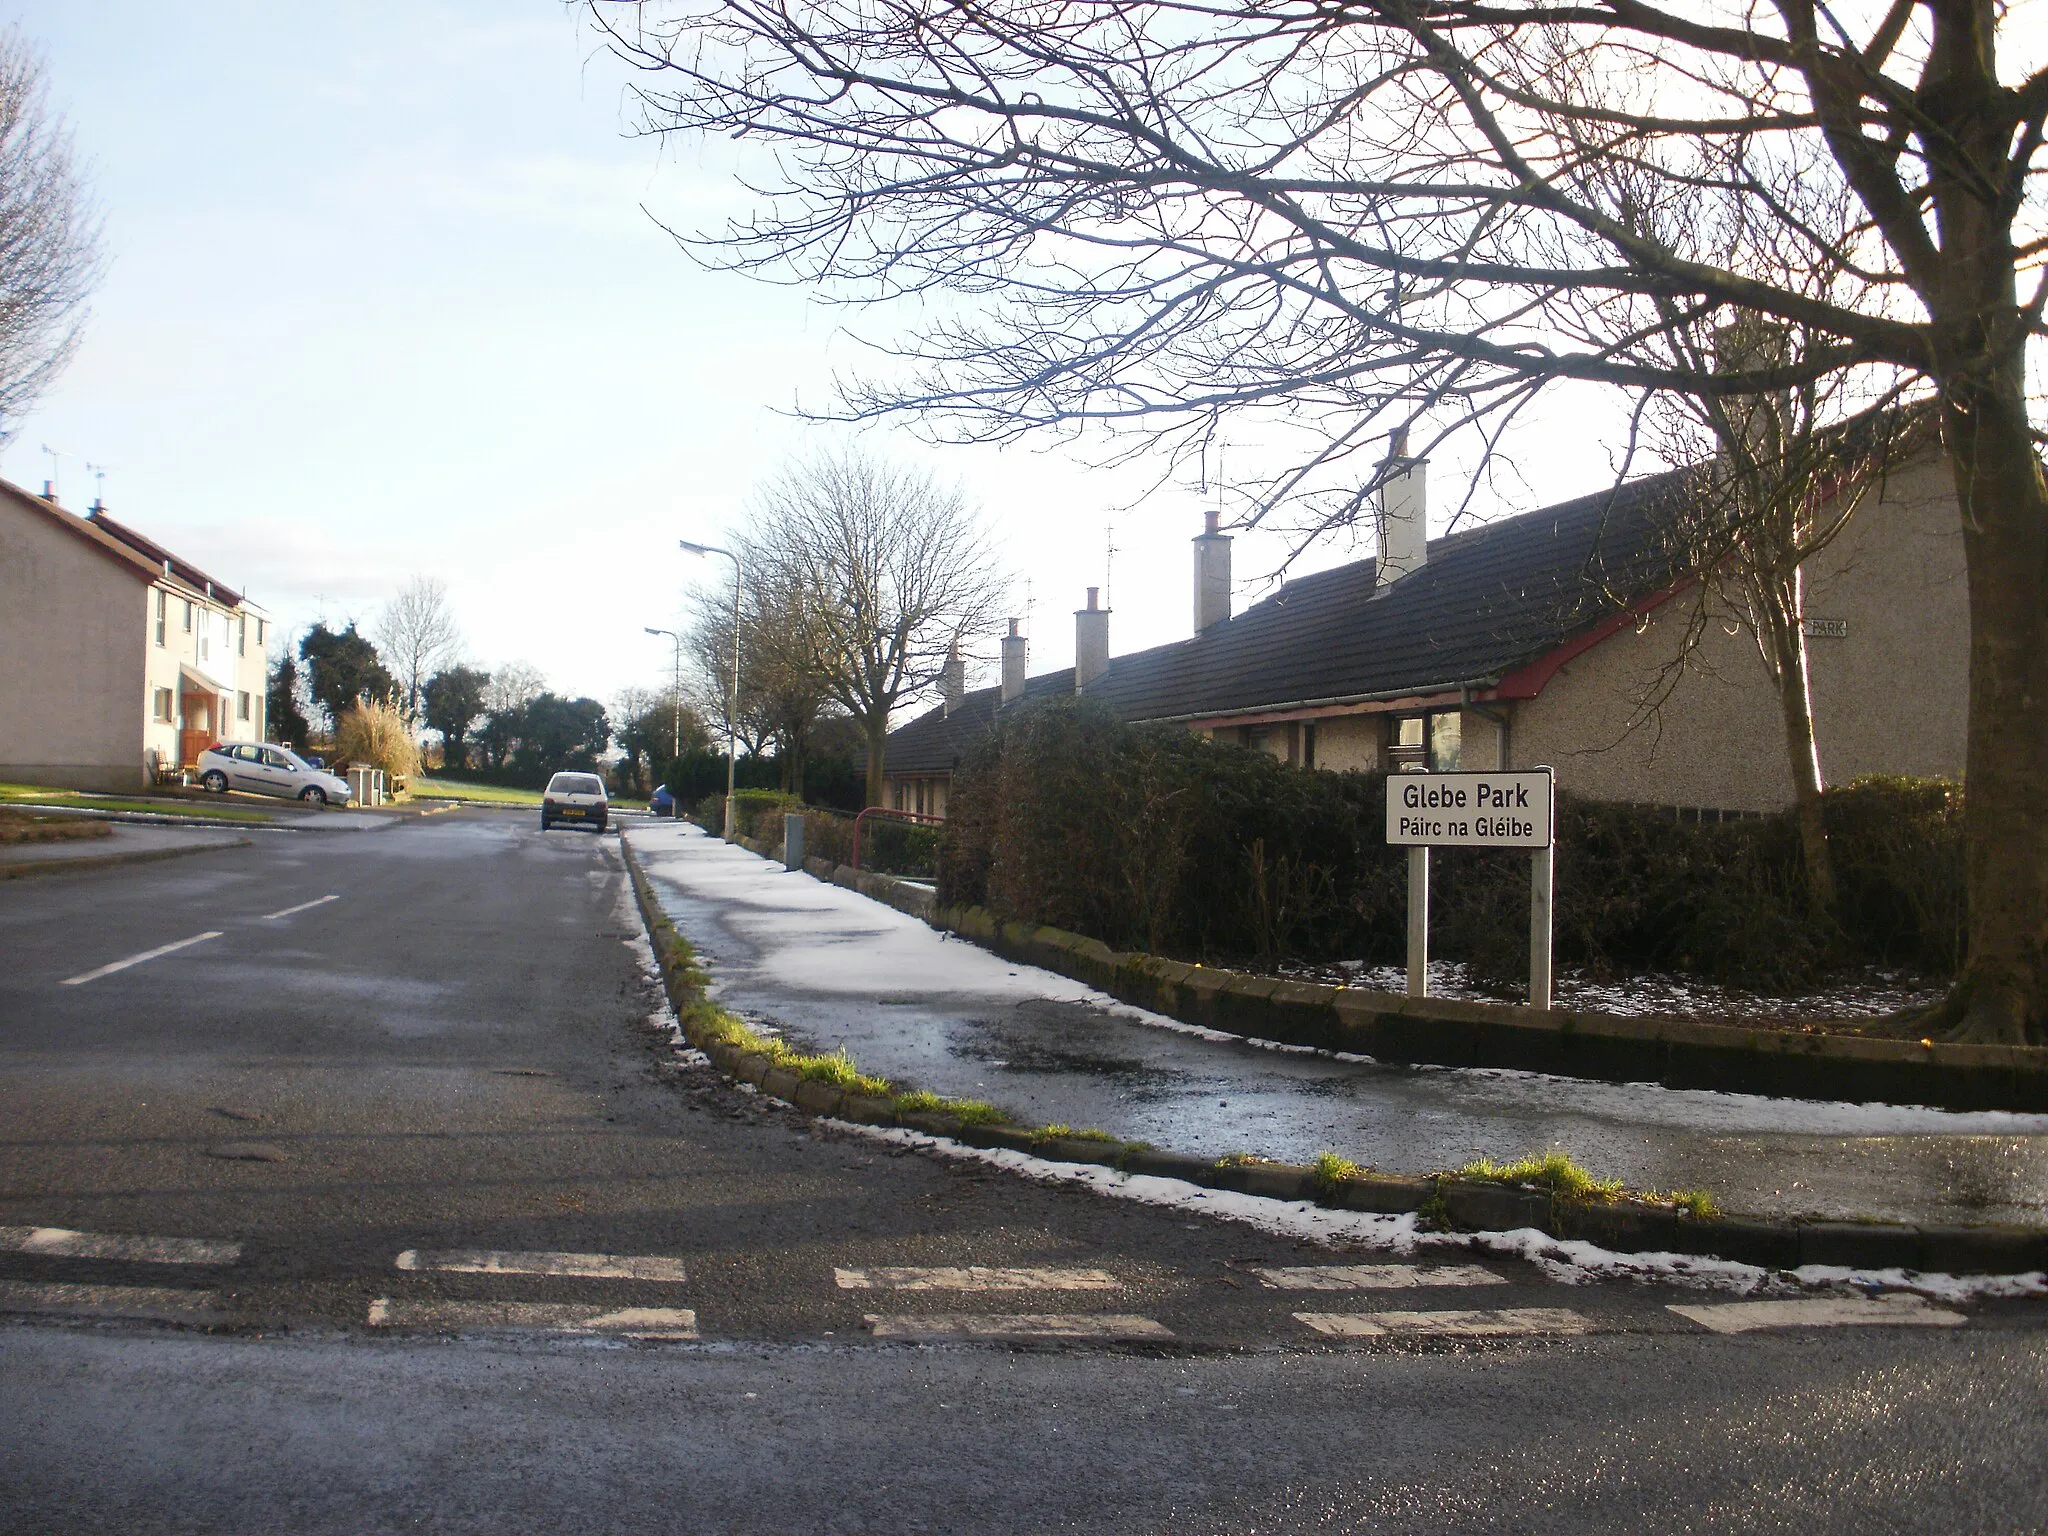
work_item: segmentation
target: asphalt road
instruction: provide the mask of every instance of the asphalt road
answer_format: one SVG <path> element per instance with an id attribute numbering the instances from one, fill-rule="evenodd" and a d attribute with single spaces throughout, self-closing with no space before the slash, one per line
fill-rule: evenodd
<path id="1" fill-rule="evenodd" d="M 639 959 L 615 838 L 538 830 L 528 815 L 463 811 L 340 839 L 278 834 L 197 858 L 0 885 L 0 1512 L 10 1531 L 674 1530 L 678 1531 L 2029 1530 L 2048 1524 L 2042 1303 L 1898 1307 L 1867 1326 L 1853 1304 L 1793 1327 L 1725 1335 L 1671 1306 L 1722 1308 L 1737 1297 L 1641 1283 L 1568 1286 L 1515 1261 L 1328 1251 L 1233 1224 L 1027 1182 L 820 1129 L 674 1059 Z"/>

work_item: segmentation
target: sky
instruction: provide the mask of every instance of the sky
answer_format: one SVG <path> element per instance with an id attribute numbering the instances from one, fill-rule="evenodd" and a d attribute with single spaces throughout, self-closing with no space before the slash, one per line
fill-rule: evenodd
<path id="1" fill-rule="evenodd" d="M 1071 663 L 1074 610 L 1107 573 L 1114 654 L 1185 637 L 1191 628 L 1191 550 L 1205 501 L 1197 489 L 1156 490 L 1149 466 L 1095 467 L 1091 447 L 933 448 L 899 422 L 860 430 L 797 419 L 795 407 L 829 403 L 833 374 L 862 364 L 888 316 L 852 316 L 807 291 L 699 268 L 658 225 L 707 225 L 746 207 L 726 145 L 660 144 L 635 136 L 626 73 L 561 0 L 358 0 L 323 6 L 228 0 L 0 0 L 0 12 L 38 46 L 104 217 L 108 265 L 78 357 L 0 456 L 0 476 L 35 489 L 51 477 L 74 510 L 103 492 L 109 511 L 248 595 L 292 631 L 318 618 L 372 624 L 385 601 L 418 575 L 445 581 L 473 663 L 536 665 L 557 691 L 606 699 L 667 681 L 672 652 L 644 627 L 676 627 L 693 585 L 729 583 L 728 566 L 682 554 L 678 538 L 713 542 L 744 524 L 750 491 L 789 457 L 850 442 L 957 482 L 984 518 L 1031 634 L 1034 673 Z M 1608 459 L 1582 409 L 1530 424 L 1515 503 L 1481 509 L 1516 512 L 1605 484 Z M 1250 535 L 1235 550 L 1239 606 L 1256 598 L 1286 551 L 1276 537 Z M 1455 466 L 1432 466 L 1431 505 L 1447 508 L 1460 492 Z M 1296 570 L 1358 557 L 1362 549 L 1332 544 Z"/>

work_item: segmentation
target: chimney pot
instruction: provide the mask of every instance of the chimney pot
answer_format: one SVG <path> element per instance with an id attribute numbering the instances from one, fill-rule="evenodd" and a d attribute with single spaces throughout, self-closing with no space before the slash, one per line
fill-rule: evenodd
<path id="1" fill-rule="evenodd" d="M 1398 580 L 1423 566 L 1427 559 L 1427 535 L 1426 460 L 1407 457 L 1407 432 L 1402 428 L 1395 433 L 1386 478 L 1381 487 L 1378 514 L 1379 549 L 1375 576 L 1376 596 Z"/>
<path id="2" fill-rule="evenodd" d="M 1232 591 L 1231 553 L 1233 540 L 1220 532 L 1218 513 L 1212 508 L 1205 515 L 1205 531 L 1193 540 L 1193 624 L 1196 635 L 1231 617 Z"/>
<path id="3" fill-rule="evenodd" d="M 947 659 L 942 668 L 940 676 L 943 708 L 946 717 L 961 704 L 964 698 L 965 668 L 956 643 L 950 647 Z"/>
<path id="4" fill-rule="evenodd" d="M 1020 621 L 1012 617 L 1009 621 L 1009 633 L 1001 639 L 1001 704 L 1006 707 L 1021 698 L 1025 687 L 1028 665 L 1028 641 L 1020 634 Z"/>
<path id="5" fill-rule="evenodd" d="M 1087 591 L 1088 600 L 1087 607 L 1076 612 L 1075 692 L 1080 693 L 1106 670 L 1109 662 L 1108 611 L 1098 606 L 1099 589 L 1091 587 Z"/>

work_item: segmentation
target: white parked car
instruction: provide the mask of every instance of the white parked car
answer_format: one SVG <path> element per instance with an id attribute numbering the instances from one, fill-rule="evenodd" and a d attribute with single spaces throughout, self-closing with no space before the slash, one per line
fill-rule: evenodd
<path id="1" fill-rule="evenodd" d="M 231 789 L 298 799 L 314 806 L 348 803 L 353 796 L 348 782 L 323 768 L 315 767 L 284 747 L 260 743 L 218 743 L 201 754 L 198 764 L 200 784 L 209 791 L 224 793 Z"/>
<path id="2" fill-rule="evenodd" d="M 544 792 L 540 823 L 543 833 L 559 822 L 590 826 L 599 833 L 605 830 L 608 818 L 608 798 L 601 778 L 591 773 L 557 772 L 551 778 Z"/>

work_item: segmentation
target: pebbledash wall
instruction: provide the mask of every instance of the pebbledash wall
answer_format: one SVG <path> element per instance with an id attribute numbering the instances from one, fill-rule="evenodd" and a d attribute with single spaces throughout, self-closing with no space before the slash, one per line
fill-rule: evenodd
<path id="1" fill-rule="evenodd" d="M 148 586 L 136 573 L 81 542 L 61 525 L 11 504 L 12 498 L 0 493 L 0 779 L 79 788 L 135 788 L 141 783 L 143 726 L 148 702 L 143 624 Z"/>
<path id="2" fill-rule="evenodd" d="M 1750 633 L 1726 610 L 1699 611 L 1703 596 L 1697 587 L 1679 593 L 1563 665 L 1536 697 L 1512 706 L 1509 753 L 1514 767 L 1550 764 L 1564 788 L 1593 799 L 1768 812 L 1791 804 L 1792 787 L 1778 698 Z M 1808 638 L 1816 728 L 1824 777 L 1831 784 L 1874 773 L 1961 778 L 1967 734 L 1969 629 L 1966 572 L 1952 485 L 1944 467 L 1921 462 L 1892 477 L 1881 495 L 1857 510 L 1838 539 L 1807 563 L 1806 613 L 1832 631 Z M 1704 620 L 1701 638 L 1661 707 L 1646 715 L 1641 702 L 1655 694 L 1661 672 L 1683 653 L 1682 633 L 1697 618 Z M 1494 768 L 1493 725 L 1466 713 L 1466 767 Z"/>

